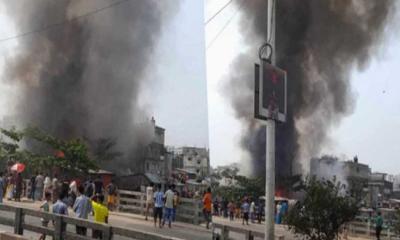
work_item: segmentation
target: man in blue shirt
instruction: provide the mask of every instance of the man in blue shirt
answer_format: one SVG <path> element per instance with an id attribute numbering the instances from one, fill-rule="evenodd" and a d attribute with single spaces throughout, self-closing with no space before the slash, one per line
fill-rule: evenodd
<path id="1" fill-rule="evenodd" d="M 157 187 L 157 191 L 154 194 L 154 225 L 156 228 L 157 218 L 159 218 L 159 225 L 160 229 L 162 227 L 161 223 L 163 214 L 164 200 L 164 195 L 162 191 L 161 190 L 161 186 L 160 183 Z"/>
<path id="2" fill-rule="evenodd" d="M 78 187 L 78 196 L 74 204 L 73 209 L 75 213 L 77 218 L 86 219 L 88 218 L 88 214 L 92 211 L 92 206 L 91 201 L 88 197 L 84 195 L 84 188 L 82 185 Z M 76 225 L 76 232 L 77 234 L 86 236 L 87 230 L 85 227 Z"/>
<path id="3" fill-rule="evenodd" d="M 58 199 L 55 204 L 54 204 L 52 208 L 52 212 L 55 214 L 66 215 L 68 215 L 68 206 L 61 200 L 65 198 L 65 196 L 63 192 L 59 194 Z M 63 223 L 62 227 L 62 232 L 65 232 L 66 228 L 66 223 Z"/>

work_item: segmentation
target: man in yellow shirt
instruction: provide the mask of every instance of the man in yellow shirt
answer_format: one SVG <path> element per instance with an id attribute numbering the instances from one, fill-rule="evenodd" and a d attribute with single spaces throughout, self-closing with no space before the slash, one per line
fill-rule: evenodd
<path id="1" fill-rule="evenodd" d="M 94 215 L 94 221 L 98 223 L 108 223 L 109 210 L 108 209 L 105 205 L 103 205 L 104 200 L 104 196 L 102 195 L 98 195 L 92 198 L 92 207 Z M 99 230 L 97 230 L 93 229 L 93 235 L 92 237 L 96 239 L 102 239 L 102 232 Z"/>

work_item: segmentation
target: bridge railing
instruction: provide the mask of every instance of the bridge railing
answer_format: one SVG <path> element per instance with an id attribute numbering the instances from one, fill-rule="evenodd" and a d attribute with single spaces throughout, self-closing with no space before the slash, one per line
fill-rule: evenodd
<path id="1" fill-rule="evenodd" d="M 368 237 L 375 236 L 375 228 L 368 222 L 351 222 L 347 227 L 347 233 L 349 236 L 358 237 L 363 237 L 367 236 Z M 381 234 L 382 238 L 390 239 L 395 240 L 400 240 L 400 237 L 390 230 L 390 227 L 386 229 L 382 230 Z"/>
<path id="2" fill-rule="evenodd" d="M 180 198 L 179 203 L 176 210 L 176 220 L 194 224 L 198 225 L 204 222 L 204 219 L 202 211 L 203 208 L 201 200 L 196 199 Z M 134 213 L 144 215 L 146 206 L 146 197 L 145 193 L 132 191 L 122 190 L 118 190 L 118 209 L 121 211 Z M 150 216 L 152 216 L 153 209 L 150 209 Z"/>
<path id="3" fill-rule="evenodd" d="M 102 232 L 102 239 L 109 240 L 113 239 L 113 236 L 119 236 L 141 240 L 179 240 L 181 239 L 170 237 L 162 236 L 158 234 L 118 227 L 113 226 L 106 224 L 97 223 L 87 220 L 70 217 L 67 216 L 38 211 L 29 209 L 0 204 L 0 211 L 6 212 L 10 212 L 14 215 L 11 219 L 0 215 L 0 224 L 13 227 L 14 229 L 14 234 L 23 235 L 25 230 L 40 234 L 45 234 L 49 236 L 53 236 L 53 239 L 58 240 L 69 240 L 67 239 L 87 240 L 92 239 L 91 237 L 79 235 L 73 232 L 69 231 L 67 225 L 86 227 L 87 229 L 97 230 Z M 49 223 L 47 227 L 41 225 L 41 219 L 49 221 Z M 28 224 L 27 218 L 35 218 L 36 222 L 31 219 Z M 40 224 L 33 224 L 33 222 Z"/>
<path id="4" fill-rule="evenodd" d="M 212 239 L 215 240 L 225 240 L 232 239 L 232 234 L 236 234 L 239 240 L 240 239 L 251 240 L 260 239 L 264 239 L 264 233 L 242 228 L 225 225 L 223 224 L 213 223 L 212 226 Z M 282 235 L 275 235 L 275 239 L 278 240 L 284 240 L 284 236 Z"/>

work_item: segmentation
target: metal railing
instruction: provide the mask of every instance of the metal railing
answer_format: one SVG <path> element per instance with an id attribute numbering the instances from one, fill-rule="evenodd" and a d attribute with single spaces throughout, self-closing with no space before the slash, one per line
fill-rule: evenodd
<path id="1" fill-rule="evenodd" d="M 259 238 L 264 239 L 264 233 L 262 232 L 252 231 L 252 230 L 236 227 L 226 225 L 222 224 L 214 223 L 212 225 L 212 239 L 215 240 L 226 240 L 231 239 L 231 233 L 235 233 L 241 235 L 241 239 L 250 240 L 254 240 L 255 238 Z M 284 240 L 284 236 L 282 235 L 275 235 L 275 239 L 278 240 Z"/>
<path id="2" fill-rule="evenodd" d="M 14 227 L 14 234 L 23 235 L 25 230 L 40 234 L 45 234 L 49 236 L 53 236 L 53 239 L 58 240 L 66 240 L 71 239 L 86 240 L 93 239 L 90 237 L 76 234 L 67 230 L 66 225 L 79 226 L 102 232 L 102 239 L 109 240 L 113 239 L 114 236 L 119 236 L 142 240 L 180 240 L 182 239 L 164 236 L 158 234 L 145 232 L 146 231 L 127 229 L 128 228 L 117 227 L 106 224 L 97 223 L 87 220 L 70 217 L 67 216 L 38 211 L 29 209 L 0 204 L 0 211 L 9 212 L 14 214 L 12 218 L 8 218 L 0 215 L 0 224 Z M 27 216 L 35 217 L 38 223 L 41 224 L 41 218 L 47 221 L 52 222 L 54 227 L 46 227 L 26 222 L 24 218 Z"/>
<path id="3" fill-rule="evenodd" d="M 204 217 L 202 211 L 202 204 L 201 200 L 184 198 L 180 198 L 179 203 L 176 210 L 176 220 L 197 225 L 204 222 Z M 128 212 L 144 215 L 146 206 L 146 198 L 145 193 L 132 191 L 122 190 L 118 190 L 118 210 Z M 153 209 L 150 209 L 150 216 L 152 216 Z"/>
<path id="4" fill-rule="evenodd" d="M 367 237 L 375 236 L 375 230 L 374 226 L 371 225 L 371 223 L 365 222 L 352 222 L 348 224 L 347 229 L 347 233 L 349 236 L 358 237 L 368 236 Z M 394 232 L 389 229 L 391 228 L 386 228 L 388 229 L 383 229 L 381 233 L 382 238 L 391 239 L 395 240 L 400 239 L 400 236 L 395 234 Z"/>

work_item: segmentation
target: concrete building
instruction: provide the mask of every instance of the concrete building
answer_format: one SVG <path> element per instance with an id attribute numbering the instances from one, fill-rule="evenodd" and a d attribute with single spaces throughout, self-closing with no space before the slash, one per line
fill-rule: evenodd
<path id="1" fill-rule="evenodd" d="M 388 174 L 384 173 L 372 173 L 370 176 L 368 185 L 369 199 L 368 199 L 371 207 L 377 208 L 384 207 L 392 196 L 393 192 L 393 183 Z"/>
<path id="2" fill-rule="evenodd" d="M 154 133 L 152 137 L 151 143 L 144 148 L 144 150 L 142 166 L 139 166 L 139 171 L 136 173 L 145 173 L 154 174 L 160 176 L 164 178 L 168 176 L 168 172 L 170 168 L 168 162 L 169 158 L 165 148 L 165 129 L 157 126 L 154 118 L 152 118 L 149 124 L 152 131 Z"/>
<path id="3" fill-rule="evenodd" d="M 366 207 L 370 207 L 372 203 L 370 189 L 369 185 L 371 173 L 371 170 L 369 166 L 365 164 L 359 163 L 357 156 L 353 160 L 345 161 L 339 161 L 338 158 L 330 156 L 325 156 L 320 158 L 315 158 L 311 160 L 311 165 L 310 174 L 320 179 L 330 180 L 334 178 L 339 181 L 346 186 L 345 191 L 352 196 L 358 198 L 362 206 Z"/>
<path id="4" fill-rule="evenodd" d="M 393 198 L 400 199 L 400 174 L 398 175 L 393 176 Z"/>
<path id="5" fill-rule="evenodd" d="M 320 158 L 313 158 L 311 161 L 311 165 L 310 174 L 318 179 L 332 180 L 334 178 L 342 183 L 346 185 L 347 192 L 357 192 L 366 191 L 368 187 L 368 182 L 370 177 L 371 171 L 370 166 L 358 162 L 358 158 L 356 156 L 353 160 L 345 161 L 340 161 L 338 158 L 330 156 L 324 156 Z"/>
<path id="6" fill-rule="evenodd" d="M 181 165 L 184 170 L 196 173 L 199 176 L 208 176 L 210 172 L 210 167 L 209 150 L 205 148 L 189 147 L 179 147 L 181 148 L 176 148 L 174 153 L 175 157 L 174 166 L 179 166 Z"/>

